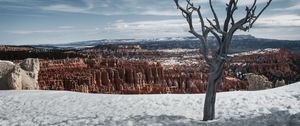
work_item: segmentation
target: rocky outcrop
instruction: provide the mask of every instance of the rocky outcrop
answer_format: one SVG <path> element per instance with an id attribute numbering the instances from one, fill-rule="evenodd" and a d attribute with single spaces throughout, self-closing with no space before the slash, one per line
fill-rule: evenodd
<path id="1" fill-rule="evenodd" d="M 243 75 L 244 74 L 248 73 L 252 73 L 265 76 L 274 84 L 275 84 L 277 80 L 284 80 L 286 84 L 288 84 L 296 82 L 300 80 L 300 59 L 299 55 L 297 55 L 287 50 L 283 49 L 267 49 L 257 53 L 250 54 L 244 55 L 237 55 L 233 57 L 231 62 L 229 66 L 229 70 L 232 74 L 233 75 L 241 79 L 245 79 Z M 272 86 L 276 88 L 276 85 Z"/>
<path id="2" fill-rule="evenodd" d="M 246 77 L 247 79 L 249 84 L 248 89 L 249 90 L 260 90 L 265 89 L 272 88 L 272 82 L 269 81 L 268 78 L 262 75 L 257 75 L 252 73 L 248 73 L 247 75 L 246 73 Z"/>
<path id="3" fill-rule="evenodd" d="M 36 83 L 37 83 L 38 77 L 38 73 L 40 69 L 39 60 L 37 59 L 31 58 L 30 58 L 23 60 L 19 65 L 19 66 L 28 73 L 26 74 L 28 75 L 32 78 L 33 78 Z"/>
<path id="4" fill-rule="evenodd" d="M 199 55 L 199 50 L 193 49 L 155 50 L 150 50 L 142 49 L 143 46 L 128 44 L 111 44 L 106 45 L 100 45 L 94 48 L 74 49 L 55 49 L 0 46 L 0 59 L 7 60 L 16 60 L 16 62 L 27 57 L 35 57 L 40 59 L 40 70 L 37 74 L 38 69 L 37 64 L 32 66 L 27 64 L 34 64 L 33 60 L 26 60 L 16 67 L 7 63 L 5 69 L 8 69 L 12 74 L 8 77 L 0 77 L 3 81 L 13 83 L 21 83 L 27 79 L 20 79 L 21 73 L 37 80 L 38 73 L 38 81 L 40 89 L 49 90 L 65 90 L 95 93 L 124 93 L 128 94 L 167 93 L 204 93 L 206 90 L 209 72 L 209 67 L 205 62 L 203 56 Z M 261 49 L 261 50 L 237 54 L 232 57 L 226 66 L 225 73 L 222 83 L 218 86 L 217 91 L 247 90 L 249 86 L 246 76 L 247 73 L 253 73 L 257 75 L 264 75 L 272 83 L 272 87 L 277 87 L 286 84 L 292 83 L 300 80 L 300 57 L 287 50 L 281 49 Z M 23 88 L 17 85 L 9 88 Z M 262 89 L 254 86 L 253 89 Z M 261 86 L 265 88 L 270 86 Z"/>
<path id="5" fill-rule="evenodd" d="M 191 68 L 187 66 L 177 66 L 172 69 L 166 69 L 159 63 L 140 60 L 135 61 L 114 59 L 115 58 L 74 58 L 76 59 L 60 60 L 41 60 L 41 69 L 39 73 L 39 80 L 40 88 L 46 90 L 65 90 L 95 93 L 110 93 L 133 94 L 146 94 L 169 93 L 205 93 L 208 76 L 208 70 L 201 67 Z M 234 82 L 230 80 L 224 82 L 224 85 L 217 90 L 219 91 L 240 90 L 245 89 L 244 82 L 235 78 Z M 239 85 L 237 86 L 230 86 L 232 85 Z"/>
<path id="6" fill-rule="evenodd" d="M 11 62 L 5 61 L 0 61 L 0 89 L 3 90 L 15 89 L 16 90 L 27 89 L 31 89 L 31 90 L 35 89 L 39 89 L 38 80 L 39 65 L 39 61 L 40 60 L 36 59 L 29 58 L 24 60 L 19 64 L 15 64 Z"/>
<path id="7" fill-rule="evenodd" d="M 274 87 L 278 87 L 283 86 L 285 85 L 285 81 L 283 80 L 276 80 L 275 85 Z"/>

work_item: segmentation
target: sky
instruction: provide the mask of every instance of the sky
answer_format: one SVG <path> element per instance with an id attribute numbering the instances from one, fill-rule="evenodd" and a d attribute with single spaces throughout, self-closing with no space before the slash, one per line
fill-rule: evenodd
<path id="1" fill-rule="evenodd" d="M 188 31 L 188 27 L 186 22 L 177 8 L 173 0 L 0 0 L 0 44 L 52 44 L 91 40 L 106 39 L 125 39 L 129 38 L 146 39 L 165 37 L 175 37 L 192 36 Z M 257 21 L 249 32 L 238 32 L 235 34 L 249 34 L 261 38 L 266 38 L 292 40 L 300 40 L 300 0 L 273 0 L 270 6 Z M 228 0 L 212 0 L 215 9 L 221 21 L 225 19 L 225 5 Z M 204 17 L 211 18 L 212 14 L 208 5 L 208 0 L 191 0 L 196 6 L 200 5 Z M 245 6 L 251 6 L 252 0 L 239 0 L 239 4 L 237 12 L 234 16 L 239 20 L 245 14 Z M 258 0 L 258 10 L 266 4 L 267 0 Z M 180 0 L 181 6 L 185 6 L 185 0 Z M 196 21 L 195 27 L 199 27 Z M 193 18 L 197 19 L 196 14 Z"/>

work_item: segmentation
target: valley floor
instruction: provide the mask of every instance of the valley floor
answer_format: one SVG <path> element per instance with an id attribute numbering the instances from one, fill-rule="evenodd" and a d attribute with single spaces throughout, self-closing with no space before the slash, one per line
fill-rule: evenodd
<path id="1" fill-rule="evenodd" d="M 258 91 L 239 91 L 218 93 L 216 104 L 216 120 L 205 122 L 201 121 L 205 94 L 173 94 L 151 95 L 119 95 L 97 94 L 88 94 L 64 91 L 19 91 L 15 90 L 9 91 L 0 91 L 0 125 L 53 125 L 114 125 L 130 126 L 139 125 L 154 125 L 152 126 L 169 125 L 188 126 L 193 125 L 197 126 L 201 125 L 238 126 L 256 126 L 254 125 L 263 126 L 271 125 L 276 126 L 293 126 L 300 125 L 300 82 L 297 83 L 273 89 Z"/>

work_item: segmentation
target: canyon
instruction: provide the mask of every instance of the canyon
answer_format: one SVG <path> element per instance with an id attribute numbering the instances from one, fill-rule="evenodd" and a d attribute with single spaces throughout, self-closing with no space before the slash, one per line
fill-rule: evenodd
<path id="1" fill-rule="evenodd" d="M 197 49 L 180 49 L 182 48 L 153 50 L 143 49 L 140 45 L 124 44 L 118 44 L 112 45 L 108 45 L 79 49 L 49 49 L 41 48 L 35 49 L 24 47 L 20 49 L 5 47 L 6 51 L 0 47 L 0 51 L 2 55 L 1 59 L 9 60 L 15 62 L 22 62 L 22 56 L 28 57 L 39 58 L 39 63 L 38 82 L 40 90 L 65 90 L 90 93 L 136 94 L 182 93 L 203 93 L 206 91 L 207 81 L 209 74 L 209 67 L 208 67 Z M 219 85 L 217 91 L 250 90 L 258 90 L 268 88 L 276 87 L 295 82 L 300 81 L 300 59 L 298 55 L 285 49 L 262 49 L 245 53 L 239 53 L 230 55 L 229 61 L 226 66 L 222 84 Z M 267 85 L 255 85 L 261 81 L 265 82 Z"/>

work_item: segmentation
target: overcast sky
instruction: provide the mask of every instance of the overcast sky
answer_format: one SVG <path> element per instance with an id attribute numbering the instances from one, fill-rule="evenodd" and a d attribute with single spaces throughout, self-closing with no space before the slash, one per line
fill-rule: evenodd
<path id="1" fill-rule="evenodd" d="M 58 43 L 64 43 L 77 41 L 101 39 L 136 38 L 180 37 L 181 36 L 191 36 L 188 32 L 188 27 L 179 10 L 176 9 L 173 0 L 0 0 L 0 44 L 35 44 Z M 236 34 L 250 34 L 262 38 L 284 39 L 295 40 L 300 40 L 300 0 L 274 0 L 270 6 L 256 23 L 254 27 L 248 32 L 239 32 Z M 219 17 L 224 20 L 225 3 L 229 0 L 212 0 Z M 208 0 L 194 0 L 195 5 L 201 5 L 203 14 L 206 18 L 211 18 L 211 13 L 208 7 Z M 238 12 L 235 16 L 237 19 L 244 15 L 246 6 L 251 4 L 253 0 L 239 0 L 239 5 Z M 258 9 L 265 4 L 267 0 L 258 0 Z M 185 2 L 182 0 L 182 6 Z"/>

